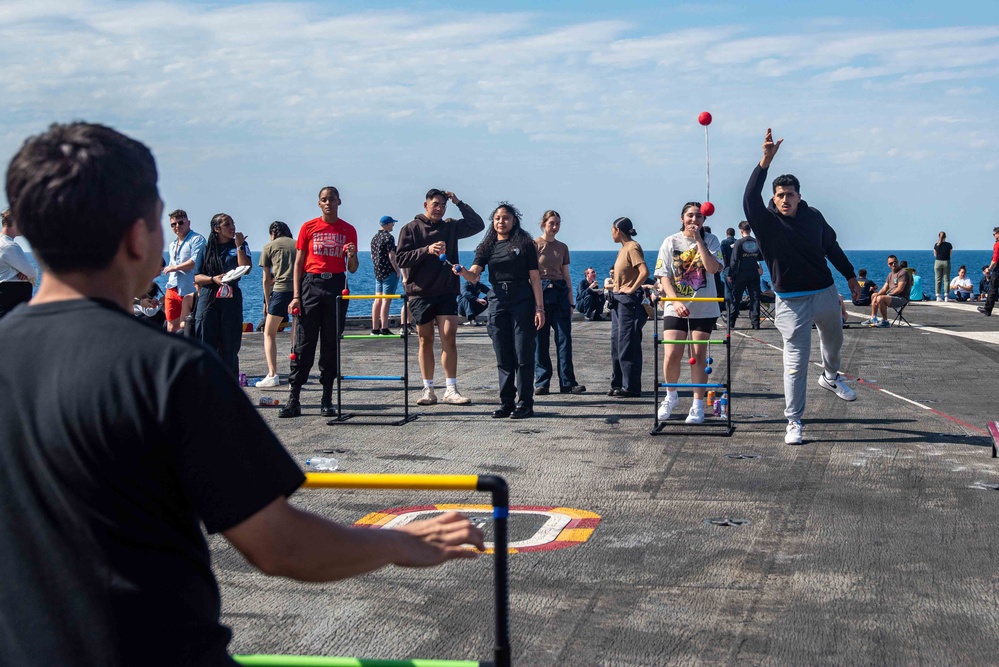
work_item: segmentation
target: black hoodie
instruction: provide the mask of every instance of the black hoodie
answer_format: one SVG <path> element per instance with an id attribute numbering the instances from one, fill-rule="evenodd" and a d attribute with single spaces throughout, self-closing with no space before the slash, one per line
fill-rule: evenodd
<path id="1" fill-rule="evenodd" d="M 761 249 L 773 282 L 774 291 L 778 294 L 822 290 L 834 284 L 826 259 L 848 280 L 856 276 L 853 267 L 836 240 L 836 234 L 818 210 L 808 206 L 804 200 L 800 201 L 794 218 L 781 215 L 771 200 L 769 207 L 763 202 L 762 191 L 766 184 L 767 171 L 757 164 L 747 185 L 744 196 L 744 212 Z"/>
<path id="2" fill-rule="evenodd" d="M 401 229 L 396 254 L 397 262 L 400 267 L 409 270 L 406 286 L 407 295 L 414 297 L 430 297 L 451 294 L 458 295 L 460 290 L 459 277 L 435 255 L 428 253 L 427 246 L 439 241 L 445 241 L 448 261 L 458 263 L 458 239 L 470 237 L 482 231 L 485 226 L 483 219 L 468 205 L 463 202 L 457 202 L 463 218 L 457 220 L 448 218 L 434 224 L 424 215 L 419 215 Z"/>

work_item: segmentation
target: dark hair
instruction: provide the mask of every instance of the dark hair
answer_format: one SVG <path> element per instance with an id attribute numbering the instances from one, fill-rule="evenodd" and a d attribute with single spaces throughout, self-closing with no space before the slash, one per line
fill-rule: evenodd
<path id="1" fill-rule="evenodd" d="M 740 222 L 738 226 L 740 230 L 744 232 L 751 233 L 752 229 L 750 223 L 744 220 Z"/>
<path id="2" fill-rule="evenodd" d="M 637 233 L 630 218 L 626 217 L 619 217 L 612 223 L 612 227 L 632 239 Z"/>
<path id="3" fill-rule="evenodd" d="M 899 262 L 899 268 L 908 268 L 908 264 L 906 260 L 903 260 Z"/>
<path id="4" fill-rule="evenodd" d="M 517 208 L 508 202 L 504 201 L 499 203 L 490 215 L 485 235 L 475 251 L 475 255 L 489 256 L 498 239 L 492 222 L 497 212 L 502 209 L 507 211 L 513 218 L 514 222 L 509 234 L 509 241 L 514 248 L 519 248 L 523 251 L 529 246 L 533 246 L 533 238 L 521 226 L 521 213 Z"/>
<path id="5" fill-rule="evenodd" d="M 684 226 L 682 220 L 683 217 L 689 208 L 696 208 L 697 212 L 700 213 L 701 203 L 694 201 L 689 201 L 682 206 L 681 213 L 681 224 L 680 231 L 684 231 Z M 705 234 L 710 232 L 710 227 L 707 227 L 702 224 L 700 231 L 700 235 L 702 239 L 705 238 Z M 733 236 L 735 230 L 731 230 Z"/>
<path id="6" fill-rule="evenodd" d="M 273 221 L 269 228 L 269 233 L 274 239 L 284 237 L 293 238 L 291 231 L 287 224 L 281 221 Z"/>
<path id="7" fill-rule="evenodd" d="M 176 209 L 168 214 L 168 219 L 173 219 L 180 218 L 189 219 L 186 211 L 182 209 Z"/>
<path id="8" fill-rule="evenodd" d="M 544 226 L 545 222 L 552 217 L 557 217 L 561 218 L 560 214 L 556 210 L 548 210 L 544 212 L 541 218 L 540 226 Z"/>
<path id="9" fill-rule="evenodd" d="M 319 198 L 322 198 L 323 193 L 327 191 L 331 191 L 335 194 L 338 199 L 339 197 L 339 192 L 337 188 L 333 186 L 324 186 L 319 192 Z"/>
<path id="10" fill-rule="evenodd" d="M 726 231 L 726 236 L 734 236 L 735 232 L 735 228 L 727 228 Z"/>
<path id="11" fill-rule="evenodd" d="M 993 233 L 999 233 L 999 226 L 993 228 Z"/>
<path id="12" fill-rule="evenodd" d="M 938 233 L 938 238 L 942 241 L 946 239 L 946 232 L 942 231 Z"/>
<path id="13" fill-rule="evenodd" d="M 866 278 L 867 274 L 867 273 L 866 269 L 860 269 L 858 272 L 858 276 L 862 278 Z"/>
<path id="14" fill-rule="evenodd" d="M 210 222 L 210 233 L 206 241 L 204 249 L 204 257 L 200 272 L 203 275 L 213 276 L 225 273 L 222 257 L 220 255 L 218 237 L 218 229 L 222 221 L 226 219 L 233 220 L 227 213 L 218 213 L 213 216 Z M 213 285 L 209 285 L 206 306 L 215 300 L 217 292 Z"/>
<path id="15" fill-rule="evenodd" d="M 448 199 L 447 194 L 444 190 L 439 189 L 435 188 L 431 188 L 426 194 L 425 201 L 428 201 L 438 196 L 442 197 L 446 200 Z"/>
<path id="16" fill-rule="evenodd" d="M 9 208 L 3 211 L 0 215 L 0 226 L 6 227 L 10 226 L 12 221 L 12 216 Z"/>
<path id="17" fill-rule="evenodd" d="M 14 219 L 43 264 L 55 272 L 104 269 L 111 263 L 126 233 L 138 219 L 144 219 L 150 230 L 161 224 L 155 217 L 159 198 L 155 160 L 146 146 L 106 126 L 76 122 L 66 125 L 54 124 L 44 133 L 27 139 L 7 168 L 6 190 Z"/>
<path id="18" fill-rule="evenodd" d="M 895 259 L 897 262 L 897 256 L 892 254 L 887 255 L 887 259 Z"/>
<path id="19" fill-rule="evenodd" d="M 967 271 L 967 269 L 965 265 L 961 265 L 958 270 L 965 270 L 966 273 Z"/>
<path id="20" fill-rule="evenodd" d="M 793 187 L 796 193 L 800 194 L 800 184 L 797 178 L 790 174 L 784 174 L 775 178 L 772 185 L 773 187 L 773 192 L 775 193 L 778 186 L 788 187 L 789 186 Z"/>

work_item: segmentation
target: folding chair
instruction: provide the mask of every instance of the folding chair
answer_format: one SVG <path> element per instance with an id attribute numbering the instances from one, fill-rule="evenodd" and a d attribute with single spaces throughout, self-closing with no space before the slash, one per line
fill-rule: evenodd
<path id="1" fill-rule="evenodd" d="M 762 283 L 762 288 L 760 302 L 760 323 L 762 326 L 763 320 L 769 320 L 775 327 L 775 295 L 769 282 L 764 280 Z"/>
<path id="2" fill-rule="evenodd" d="M 904 317 L 903 312 L 908 304 L 909 300 L 905 300 L 900 307 L 890 306 L 895 313 L 894 318 L 891 323 L 892 327 L 905 325 L 906 326 L 912 326 L 910 322 Z"/>

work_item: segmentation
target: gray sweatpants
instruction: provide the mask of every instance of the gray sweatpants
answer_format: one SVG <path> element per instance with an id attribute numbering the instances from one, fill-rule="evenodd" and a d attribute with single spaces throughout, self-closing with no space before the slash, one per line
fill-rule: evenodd
<path id="1" fill-rule="evenodd" d="M 825 290 L 815 294 L 787 299 L 776 297 L 776 308 L 775 323 L 783 338 L 784 343 L 783 358 L 784 369 L 785 415 L 788 420 L 799 422 L 804 412 L 811 341 L 811 328 L 813 321 L 818 331 L 824 376 L 831 380 L 836 378 L 839 370 L 843 337 L 843 325 L 836 286 L 831 286 Z"/>

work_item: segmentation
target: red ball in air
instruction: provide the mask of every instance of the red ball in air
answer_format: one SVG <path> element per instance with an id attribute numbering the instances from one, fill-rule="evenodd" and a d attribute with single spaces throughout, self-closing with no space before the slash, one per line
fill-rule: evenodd
<path id="1" fill-rule="evenodd" d="M 699 124 L 703 126 L 707 126 L 711 124 L 712 120 L 712 116 L 708 111 L 704 111 L 699 114 L 698 119 Z"/>
<path id="2" fill-rule="evenodd" d="M 696 365 L 697 361 L 695 357 L 691 357 L 689 360 L 689 364 L 693 366 L 694 365 Z"/>
<path id="3" fill-rule="evenodd" d="M 700 211 L 703 216 L 708 217 L 714 214 L 715 210 L 715 206 L 710 202 L 703 202 L 700 208 Z"/>
<path id="4" fill-rule="evenodd" d="M 345 289 L 342 291 L 342 295 L 344 296 L 348 296 L 350 293 L 349 289 Z"/>

